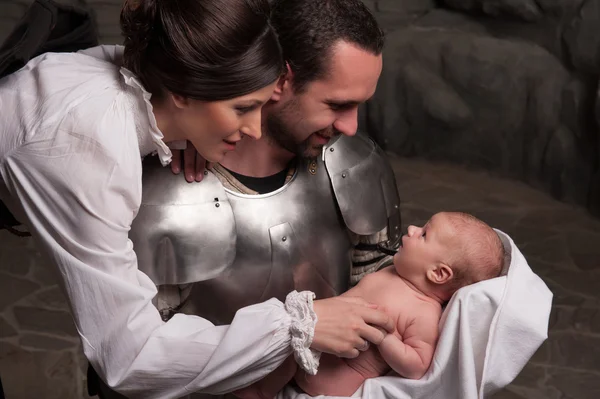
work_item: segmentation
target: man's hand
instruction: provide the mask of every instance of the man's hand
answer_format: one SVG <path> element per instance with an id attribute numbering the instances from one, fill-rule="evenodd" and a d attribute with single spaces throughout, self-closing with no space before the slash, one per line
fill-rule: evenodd
<path id="1" fill-rule="evenodd" d="M 318 317 L 313 340 L 311 347 L 316 350 L 347 358 L 354 358 L 358 356 L 361 350 L 367 349 L 366 340 L 378 346 L 385 337 L 387 332 L 393 332 L 395 328 L 393 321 L 384 311 L 376 310 L 377 306 L 355 297 L 337 297 L 314 301 L 314 310 Z"/>
<path id="2" fill-rule="evenodd" d="M 178 174 L 181 172 L 182 164 L 182 152 L 183 154 L 183 168 L 186 181 L 190 182 L 199 182 L 203 180 L 205 173 L 205 171 L 212 168 L 212 164 L 208 162 L 200 155 L 192 144 L 188 140 L 186 150 L 172 150 L 172 155 L 171 169 L 174 174 Z"/>

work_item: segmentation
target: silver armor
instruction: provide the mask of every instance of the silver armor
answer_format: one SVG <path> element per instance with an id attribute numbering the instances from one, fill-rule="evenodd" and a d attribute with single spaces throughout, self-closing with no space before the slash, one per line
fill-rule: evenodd
<path id="1" fill-rule="evenodd" d="M 224 188 L 216 176 L 210 173 L 202 183 L 188 183 L 180 176 L 174 176 L 168 168 L 163 168 L 157 163 L 144 165 L 142 204 L 130 234 L 141 270 L 150 276 L 157 285 L 169 285 L 194 283 L 181 311 L 201 316 L 217 324 L 227 324 L 239 308 L 275 297 L 283 299 L 289 291 L 308 289 L 316 293 L 318 299 L 343 293 L 348 288 L 353 247 L 350 231 L 360 235 L 374 234 L 388 227 L 392 240 L 400 227 L 399 200 L 394 175 L 381 149 L 365 136 L 341 137 L 326 149 L 319 159 L 298 161 L 295 174 L 281 189 L 264 195 L 245 195 Z"/>

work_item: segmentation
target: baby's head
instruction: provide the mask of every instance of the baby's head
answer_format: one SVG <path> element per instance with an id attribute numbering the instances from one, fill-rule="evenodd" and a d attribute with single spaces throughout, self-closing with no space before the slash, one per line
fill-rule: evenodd
<path id="1" fill-rule="evenodd" d="M 436 214 L 422 227 L 409 226 L 407 235 L 402 237 L 402 247 L 394 258 L 394 264 L 398 274 L 415 285 L 418 289 L 443 301 L 447 301 L 461 287 L 498 276 L 503 268 L 504 250 L 501 240 L 492 228 L 480 220 L 468 214 L 455 212 L 441 212 Z"/>

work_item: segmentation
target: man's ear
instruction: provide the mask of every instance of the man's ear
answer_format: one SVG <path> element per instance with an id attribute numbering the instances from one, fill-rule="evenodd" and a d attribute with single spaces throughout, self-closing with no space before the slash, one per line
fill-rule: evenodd
<path id="1" fill-rule="evenodd" d="M 177 94 L 171 93 L 170 92 L 170 96 L 173 102 L 176 107 L 182 109 L 187 107 L 191 104 L 188 98 Z"/>
<path id="2" fill-rule="evenodd" d="M 271 101 L 279 101 L 282 97 L 288 90 L 292 90 L 292 86 L 294 74 L 291 69 L 289 63 L 286 63 L 286 72 L 281 76 L 277 82 L 274 92 L 271 97 Z"/>
<path id="3" fill-rule="evenodd" d="M 453 270 L 447 265 L 443 263 L 439 263 L 427 271 L 427 279 L 432 283 L 438 285 L 446 284 L 448 282 L 453 278 Z"/>

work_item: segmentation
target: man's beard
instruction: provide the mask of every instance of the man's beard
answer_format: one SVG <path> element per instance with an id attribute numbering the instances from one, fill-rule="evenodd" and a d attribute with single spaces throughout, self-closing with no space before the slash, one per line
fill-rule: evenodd
<path id="1" fill-rule="evenodd" d="M 277 114 L 272 114 L 265 117 L 265 136 L 275 144 L 301 158 L 315 158 L 320 154 L 324 146 L 312 144 L 311 139 L 316 133 L 326 137 L 334 137 L 340 135 L 331 126 L 314 133 L 299 143 L 294 134 L 294 127 L 292 123 L 288 123 L 281 117 L 284 113 Z"/>

